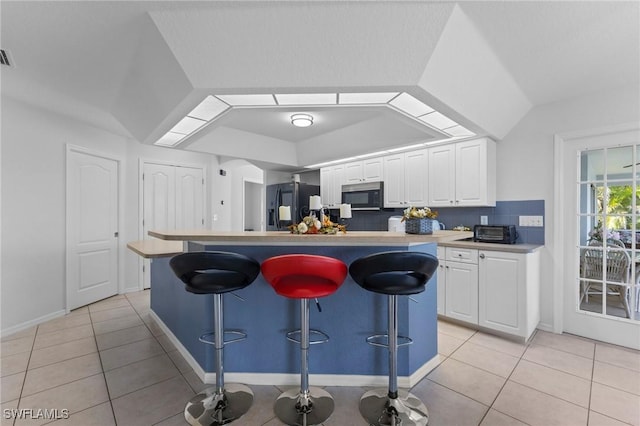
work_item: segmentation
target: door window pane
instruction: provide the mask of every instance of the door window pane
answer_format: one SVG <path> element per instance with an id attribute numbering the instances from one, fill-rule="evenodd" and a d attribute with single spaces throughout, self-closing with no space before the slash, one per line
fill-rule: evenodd
<path id="1" fill-rule="evenodd" d="M 578 308 L 583 311 L 633 320 L 640 320 L 636 298 L 640 281 L 640 256 L 637 251 L 640 244 L 640 224 L 638 224 L 638 214 L 640 207 L 640 165 L 635 164 L 640 158 L 640 145 L 634 145 L 583 151 L 579 154 L 580 162 L 578 190 L 579 198 L 577 216 L 579 231 L 578 249 L 579 255 L 579 274 L 577 278 L 577 292 Z"/>

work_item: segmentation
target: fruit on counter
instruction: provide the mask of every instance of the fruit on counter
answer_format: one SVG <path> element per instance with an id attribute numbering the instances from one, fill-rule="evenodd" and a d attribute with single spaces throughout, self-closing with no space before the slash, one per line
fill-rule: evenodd
<path id="1" fill-rule="evenodd" d="M 455 231 L 470 231 L 472 230 L 468 227 L 461 225 L 455 226 L 457 227 L 451 228 Z"/>

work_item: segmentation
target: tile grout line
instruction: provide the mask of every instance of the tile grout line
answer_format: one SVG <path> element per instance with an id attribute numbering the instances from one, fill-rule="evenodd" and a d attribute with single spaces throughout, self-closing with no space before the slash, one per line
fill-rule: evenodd
<path id="1" fill-rule="evenodd" d="M 35 340 L 36 338 L 39 325 L 37 325 L 36 328 L 36 332 L 33 337 L 33 340 L 31 345 L 31 349 L 29 352 L 29 357 L 25 371 L 25 374 L 22 381 L 22 385 L 20 389 L 20 393 L 18 399 L 18 404 L 16 408 L 18 409 L 20 408 L 20 404 L 22 401 L 22 395 L 24 391 L 24 388 L 29 370 L 29 365 L 31 361 L 31 357 L 33 353 L 33 348 L 35 344 Z M 13 425 L 15 425 L 17 418 L 14 418 L 12 424 Z"/>
<path id="2" fill-rule="evenodd" d="M 502 412 L 494 408 L 494 405 L 506 385 L 509 381 L 514 372 L 522 360 L 526 352 L 530 346 L 537 333 L 537 328 L 531 337 L 529 342 L 525 344 L 525 348 L 518 359 L 518 360 L 500 388 L 493 400 L 489 406 L 489 408 L 481 419 L 479 425 L 483 422 L 490 410 L 494 409 L 493 410 L 523 423 L 528 424 L 523 421 L 512 416 Z"/>
<path id="3" fill-rule="evenodd" d="M 106 375 L 102 361 L 102 356 L 101 356 L 97 340 L 97 336 L 95 332 L 94 322 L 89 309 L 87 309 L 89 313 L 89 317 L 91 325 L 93 332 L 94 340 L 96 345 L 96 349 L 98 349 L 98 354 L 102 375 L 107 393 L 109 403 L 114 423 L 117 425 L 117 420 L 114 409 L 113 405 L 113 401 L 111 397 L 111 393 L 106 379 Z"/>

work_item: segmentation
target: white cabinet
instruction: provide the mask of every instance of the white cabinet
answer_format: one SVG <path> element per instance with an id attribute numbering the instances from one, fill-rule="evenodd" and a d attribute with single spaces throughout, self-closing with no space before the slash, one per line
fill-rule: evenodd
<path id="1" fill-rule="evenodd" d="M 344 182 L 344 164 L 327 167 L 320 169 L 320 194 L 324 206 L 328 208 L 338 208 L 341 203 L 341 196 L 342 186 Z"/>
<path id="2" fill-rule="evenodd" d="M 539 321 L 539 252 L 527 253 L 515 253 L 481 250 L 479 254 L 479 319 L 478 324 L 484 327 L 519 336 L 528 339 L 535 329 Z"/>
<path id="3" fill-rule="evenodd" d="M 523 253 L 505 252 L 489 250 L 448 247 L 438 247 L 438 257 L 440 264 L 438 270 L 438 315 L 458 320 L 485 328 L 521 337 L 525 342 L 531 336 L 540 319 L 539 300 L 540 285 L 539 280 L 540 255 L 538 251 Z"/>
<path id="4" fill-rule="evenodd" d="M 433 207 L 458 206 L 495 206 L 496 196 L 496 154 L 495 141 L 484 138 L 429 148 L 428 188 L 429 194 L 428 206 Z"/>
<path id="5" fill-rule="evenodd" d="M 478 254 L 478 250 L 447 247 L 445 249 L 445 316 L 455 319 L 475 324 L 478 324 L 478 266 L 477 262 Z"/>
<path id="6" fill-rule="evenodd" d="M 445 315 L 445 303 L 446 281 L 446 272 L 445 265 L 446 267 L 445 248 L 438 245 L 437 250 L 437 256 L 439 263 L 438 268 L 436 272 L 437 286 L 437 315 Z"/>
<path id="7" fill-rule="evenodd" d="M 427 149 L 423 149 L 404 153 L 401 153 L 385 156 L 383 160 L 384 188 L 384 208 L 397 208 L 411 206 L 426 206 L 428 202 L 428 185 L 427 181 L 428 159 L 428 153 Z"/>
<path id="8" fill-rule="evenodd" d="M 355 183 L 377 181 L 383 181 L 383 158 L 381 157 L 374 158 L 346 163 L 344 166 L 344 177 L 345 183 L 350 184 Z"/>

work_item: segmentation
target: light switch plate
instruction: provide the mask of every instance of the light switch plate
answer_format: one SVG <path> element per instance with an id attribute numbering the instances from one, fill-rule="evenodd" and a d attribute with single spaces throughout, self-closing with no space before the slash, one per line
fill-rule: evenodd
<path id="1" fill-rule="evenodd" d="M 483 225 L 488 225 L 488 216 L 484 215 L 483 215 L 481 216 L 480 217 L 480 224 Z"/>

